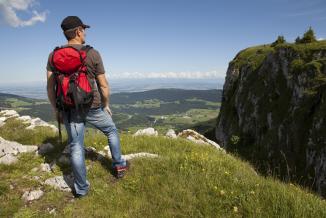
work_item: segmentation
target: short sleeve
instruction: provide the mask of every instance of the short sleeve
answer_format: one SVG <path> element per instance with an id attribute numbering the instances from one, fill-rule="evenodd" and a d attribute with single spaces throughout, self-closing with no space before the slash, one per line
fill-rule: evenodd
<path id="1" fill-rule="evenodd" d="M 48 72 L 49 71 L 53 71 L 53 67 L 51 63 L 52 55 L 53 54 L 52 51 L 49 55 L 46 68 Z"/>
<path id="2" fill-rule="evenodd" d="M 105 72 L 105 71 L 102 59 L 100 54 L 97 50 L 93 49 L 90 52 L 90 58 L 93 66 L 94 68 L 93 72 L 95 76 L 102 74 L 106 73 Z"/>

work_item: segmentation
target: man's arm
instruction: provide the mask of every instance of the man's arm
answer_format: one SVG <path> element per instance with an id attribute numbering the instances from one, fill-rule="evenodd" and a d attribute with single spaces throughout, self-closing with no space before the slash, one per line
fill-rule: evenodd
<path id="1" fill-rule="evenodd" d="M 48 98 L 51 104 L 54 111 L 55 113 L 56 111 L 56 98 L 54 90 L 55 80 L 53 72 L 49 71 L 47 71 L 47 90 Z"/>
<path id="2" fill-rule="evenodd" d="M 98 81 L 99 88 L 101 93 L 101 100 L 103 107 L 107 110 L 110 115 L 112 115 L 112 113 L 109 107 L 110 93 L 110 88 L 107 80 L 105 76 L 105 74 L 98 74 L 96 77 Z"/>

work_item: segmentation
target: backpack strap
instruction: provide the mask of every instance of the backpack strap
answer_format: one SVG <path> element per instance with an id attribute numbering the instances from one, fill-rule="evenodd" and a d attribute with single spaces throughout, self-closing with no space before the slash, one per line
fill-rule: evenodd
<path id="1" fill-rule="evenodd" d="M 54 62 L 54 58 L 55 52 L 61 48 L 63 47 L 61 46 L 62 47 L 58 46 L 56 47 L 55 47 L 52 53 L 51 62 L 51 64 L 56 74 L 57 72 L 57 68 L 55 66 Z"/>
<path id="2" fill-rule="evenodd" d="M 85 45 L 87 46 L 83 46 L 80 50 L 87 52 L 86 53 L 86 55 L 89 51 L 89 50 L 93 49 L 93 47 L 89 45 Z"/>
<path id="3" fill-rule="evenodd" d="M 85 60 L 86 60 L 88 52 L 92 49 L 93 49 L 93 47 L 89 45 L 86 45 L 84 46 L 79 50 L 84 51 L 86 52 L 86 56 Z M 89 74 L 88 70 L 87 69 L 87 74 Z"/>

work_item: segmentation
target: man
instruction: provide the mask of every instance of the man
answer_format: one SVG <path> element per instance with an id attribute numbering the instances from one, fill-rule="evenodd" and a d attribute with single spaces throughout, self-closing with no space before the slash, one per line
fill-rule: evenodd
<path id="1" fill-rule="evenodd" d="M 92 78 L 94 97 L 90 107 L 84 113 L 82 117 L 80 110 L 73 108 L 68 111 L 59 112 L 56 106 L 56 94 L 54 90 L 55 82 L 54 72 L 55 70 L 51 62 L 53 52 L 50 53 L 47 65 L 47 87 L 48 97 L 56 115 L 64 123 L 68 136 L 68 143 L 70 151 L 70 159 L 74 176 L 74 192 L 75 197 L 83 197 L 88 193 L 90 184 L 86 177 L 85 155 L 84 144 L 84 134 L 85 122 L 88 122 L 101 131 L 107 136 L 110 149 L 112 156 L 112 165 L 116 178 L 122 178 L 128 167 L 126 161 L 121 156 L 120 141 L 117 129 L 112 119 L 112 114 L 109 105 L 109 86 L 105 76 L 105 72 L 102 60 L 98 51 L 94 49 L 90 49 L 87 54 L 85 61 L 89 75 Z M 61 27 L 68 42 L 66 46 L 71 46 L 77 49 L 81 49 L 85 43 L 85 29 L 91 27 L 86 25 L 76 16 L 68 16 L 61 22 Z"/>

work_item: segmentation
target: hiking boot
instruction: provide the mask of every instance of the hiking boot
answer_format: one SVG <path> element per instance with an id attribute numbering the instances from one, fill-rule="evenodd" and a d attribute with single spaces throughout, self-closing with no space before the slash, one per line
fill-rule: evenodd
<path id="1" fill-rule="evenodd" d="M 130 162 L 128 161 L 126 161 L 126 166 L 115 166 L 113 170 L 114 170 L 114 176 L 118 179 L 120 179 L 124 177 L 126 172 L 129 168 L 130 166 Z"/>

